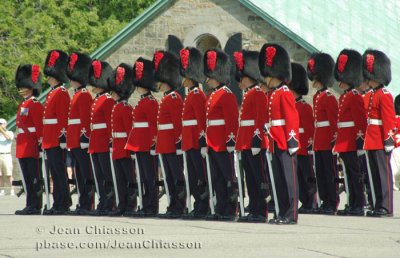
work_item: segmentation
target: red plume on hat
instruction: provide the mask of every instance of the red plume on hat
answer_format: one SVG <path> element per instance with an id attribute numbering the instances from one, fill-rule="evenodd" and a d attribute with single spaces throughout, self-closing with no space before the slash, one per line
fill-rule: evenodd
<path id="1" fill-rule="evenodd" d="M 45 66 L 43 71 L 46 76 L 54 77 L 56 79 L 61 83 L 65 83 L 69 81 L 67 74 L 68 60 L 68 55 L 64 52 L 60 50 L 51 50 L 50 52 L 49 50 L 47 57 L 46 56 Z"/>
<path id="2" fill-rule="evenodd" d="M 154 68 L 156 72 L 158 69 L 159 64 L 162 59 L 164 56 L 164 52 L 157 51 L 156 53 L 155 51 L 154 58 Z"/>
<path id="3" fill-rule="evenodd" d="M 179 71 L 180 67 L 180 60 L 178 56 L 170 52 L 164 51 L 159 51 L 154 54 L 153 63 L 154 61 L 154 67 L 158 67 L 155 70 L 155 80 L 159 82 L 163 82 L 168 84 L 172 89 L 176 89 L 180 87 L 182 81 L 181 76 Z"/>
<path id="4" fill-rule="evenodd" d="M 118 96 L 122 99 L 128 99 L 133 92 L 134 90 L 133 79 L 133 75 L 134 75 L 132 67 L 127 64 L 123 63 L 121 63 L 113 72 L 112 76 L 109 80 L 109 89 L 114 92 L 118 94 Z"/>
<path id="5" fill-rule="evenodd" d="M 95 60 L 94 60 L 90 66 L 89 71 L 89 78 L 88 83 L 93 86 L 98 88 L 102 88 L 108 91 L 109 90 L 108 81 L 111 76 L 112 76 L 113 70 L 111 66 L 106 62 Z"/>
<path id="6" fill-rule="evenodd" d="M 281 46 L 277 44 L 271 43 L 267 43 L 263 45 L 260 51 L 259 62 L 258 62 L 261 75 L 264 77 L 272 77 L 277 78 L 283 81 L 291 81 L 291 68 L 290 59 L 287 51 Z"/>
<path id="7" fill-rule="evenodd" d="M 92 63 L 92 61 L 91 57 L 86 54 L 77 52 L 74 52 L 70 54 L 69 59 L 69 66 L 67 72 L 67 76 L 68 76 L 70 80 L 76 81 L 83 85 L 87 85 L 88 84 L 89 72 L 90 67 Z M 101 68 L 101 63 L 100 66 Z"/>
<path id="8" fill-rule="evenodd" d="M 192 47 L 187 47 L 181 50 L 180 51 L 180 74 L 182 77 L 190 79 L 195 82 L 200 83 L 204 83 L 205 79 L 203 68 L 203 54 L 199 49 Z"/>
<path id="9" fill-rule="evenodd" d="M 309 79 L 309 80 L 313 81 L 315 80 L 319 82 L 325 87 L 330 87 L 332 86 L 334 82 L 334 78 L 333 74 L 335 66 L 335 62 L 332 57 L 328 54 L 326 53 L 319 52 L 317 53 L 313 53 L 310 58 L 308 62 L 307 71 L 307 75 Z"/>
<path id="10" fill-rule="evenodd" d="M 156 82 L 155 84 L 154 75 L 154 67 L 153 62 L 147 59 L 141 57 L 136 60 L 136 61 L 132 69 L 136 72 L 132 75 L 134 75 L 133 82 L 135 86 L 144 88 L 148 89 L 152 91 L 157 91 Z"/>
<path id="11" fill-rule="evenodd" d="M 204 73 L 206 77 L 212 78 L 223 84 L 227 85 L 230 83 L 230 79 L 231 63 L 230 58 L 224 51 L 214 48 L 216 49 L 211 49 L 207 51 L 204 55 L 203 65 L 204 69 Z"/>
<path id="12" fill-rule="evenodd" d="M 258 66 L 259 52 L 257 51 L 242 50 L 241 52 L 235 52 L 234 55 L 234 59 L 236 63 L 236 67 L 235 76 L 236 81 L 240 81 L 240 79 L 244 77 L 248 77 L 257 82 L 263 82 L 264 80 L 260 73 L 259 67 Z"/>

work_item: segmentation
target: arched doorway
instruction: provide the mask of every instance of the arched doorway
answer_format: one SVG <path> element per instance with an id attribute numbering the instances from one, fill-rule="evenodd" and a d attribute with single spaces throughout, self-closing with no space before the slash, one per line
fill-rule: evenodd
<path id="1" fill-rule="evenodd" d="M 221 44 L 218 39 L 214 36 L 210 34 L 206 33 L 208 34 L 203 34 L 199 36 L 196 40 L 196 47 L 202 51 L 203 52 L 207 51 L 209 49 L 213 48 L 217 48 L 221 49 Z"/>

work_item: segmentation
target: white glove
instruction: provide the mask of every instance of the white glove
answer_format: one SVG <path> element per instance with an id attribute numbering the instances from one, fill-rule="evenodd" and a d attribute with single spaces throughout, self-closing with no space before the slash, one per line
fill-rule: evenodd
<path id="1" fill-rule="evenodd" d="M 207 147 L 201 147 L 200 151 L 203 158 L 206 158 L 207 152 Z"/>
<path id="2" fill-rule="evenodd" d="M 308 155 L 313 155 L 314 153 L 314 151 L 308 151 Z"/>
<path id="3" fill-rule="evenodd" d="M 357 156 L 359 157 L 365 154 L 365 150 L 357 150 Z"/>
<path id="4" fill-rule="evenodd" d="M 131 154 L 131 159 L 134 160 L 136 159 L 136 155 L 135 154 Z"/>
<path id="5" fill-rule="evenodd" d="M 181 149 L 177 149 L 176 152 L 177 155 L 183 155 L 183 151 Z"/>
<path id="6" fill-rule="evenodd" d="M 231 153 L 234 151 L 235 147 L 233 146 L 227 146 L 227 150 L 230 154 Z"/>
<path id="7" fill-rule="evenodd" d="M 290 155 L 292 155 L 296 153 L 299 148 L 297 147 L 295 148 L 289 148 L 288 150 Z"/>
<path id="8" fill-rule="evenodd" d="M 385 150 L 387 154 L 388 153 L 391 152 L 394 148 L 394 146 L 392 145 L 388 146 L 385 146 Z"/>
<path id="9" fill-rule="evenodd" d="M 254 156 L 260 153 L 261 149 L 262 148 L 251 148 L 252 154 Z"/>
<path id="10" fill-rule="evenodd" d="M 337 155 L 339 153 L 335 152 L 332 148 L 332 153 L 333 155 Z"/>
<path id="11" fill-rule="evenodd" d="M 156 150 L 150 150 L 150 154 L 153 156 L 156 156 L 157 155 L 155 151 Z"/>
<path id="12" fill-rule="evenodd" d="M 60 143 L 60 145 L 59 145 L 61 149 L 66 149 L 66 145 L 68 144 L 64 143 Z"/>
<path id="13" fill-rule="evenodd" d="M 82 143 L 81 141 L 80 145 L 81 149 L 87 149 L 89 147 L 89 143 Z"/>

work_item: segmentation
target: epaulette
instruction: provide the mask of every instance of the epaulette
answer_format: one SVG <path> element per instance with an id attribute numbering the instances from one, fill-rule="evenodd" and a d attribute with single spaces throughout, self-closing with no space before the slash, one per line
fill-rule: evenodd
<path id="1" fill-rule="evenodd" d="M 38 102 L 38 99 L 35 97 L 33 97 L 32 100 L 32 102 L 36 102 L 34 103 Z"/>
<path id="2" fill-rule="evenodd" d="M 171 94 L 172 99 L 173 98 L 177 98 L 177 94 L 174 92 L 172 93 Z"/>
<path id="3" fill-rule="evenodd" d="M 86 90 L 88 89 L 84 88 L 81 90 L 83 94 L 84 93 L 88 91 Z"/>
<path id="4" fill-rule="evenodd" d="M 112 98 L 110 94 L 108 93 L 104 94 L 106 95 L 107 99 L 110 98 Z"/>
<path id="5" fill-rule="evenodd" d="M 301 103 L 306 104 L 307 104 L 306 100 L 302 99 L 301 102 Z"/>
<path id="6" fill-rule="evenodd" d="M 124 100 L 123 102 L 124 106 L 129 106 L 129 105 L 128 101 Z"/>
<path id="7" fill-rule="evenodd" d="M 254 90 L 258 91 L 262 91 L 261 90 L 258 86 L 254 88 L 256 89 Z"/>
<path id="8" fill-rule="evenodd" d="M 285 85 L 282 87 L 284 91 L 289 91 L 289 88 Z"/>
<path id="9" fill-rule="evenodd" d="M 382 88 L 382 92 L 385 94 L 390 94 L 390 91 L 385 88 Z"/>
<path id="10" fill-rule="evenodd" d="M 232 91 L 226 86 L 224 86 L 223 89 L 228 93 L 232 93 Z"/>
<path id="11" fill-rule="evenodd" d="M 63 86 L 61 87 L 60 87 L 62 91 L 66 92 L 67 91 L 65 87 Z"/>
<path id="12" fill-rule="evenodd" d="M 332 96 L 332 93 L 328 90 L 325 91 L 327 96 Z"/>
<path id="13" fill-rule="evenodd" d="M 149 95 L 148 98 L 151 100 L 155 100 L 154 96 L 153 95 Z"/>
<path id="14" fill-rule="evenodd" d="M 194 89 L 194 94 L 196 94 L 200 93 L 199 89 L 197 88 Z"/>
<path id="15" fill-rule="evenodd" d="M 354 95 L 359 95 L 359 92 L 355 89 L 353 89 L 352 92 Z"/>

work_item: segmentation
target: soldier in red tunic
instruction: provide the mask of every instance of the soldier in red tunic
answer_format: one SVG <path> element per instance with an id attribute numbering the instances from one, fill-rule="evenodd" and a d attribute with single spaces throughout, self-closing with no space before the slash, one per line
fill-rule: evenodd
<path id="1" fill-rule="evenodd" d="M 158 187 L 156 183 L 158 180 L 158 174 L 157 157 L 155 152 L 157 129 L 157 114 L 159 106 L 157 101 L 151 93 L 157 91 L 156 84 L 154 78 L 154 70 L 152 61 L 140 57 L 135 63 L 133 69 L 133 82 L 135 86 L 135 90 L 140 94 L 140 100 L 134 108 L 132 113 L 133 121 L 133 126 L 126 145 L 126 149 L 134 152 L 139 168 L 141 183 L 143 185 L 144 193 L 142 199 L 142 203 L 143 207 L 138 211 L 136 215 L 142 217 L 155 217 L 158 213 Z"/>
<path id="2" fill-rule="evenodd" d="M 384 216 L 393 216 L 393 180 L 390 162 L 391 152 L 394 148 L 394 135 L 393 131 L 395 127 L 395 113 L 393 103 L 393 98 L 390 92 L 385 87 L 391 82 L 391 65 L 390 60 L 383 52 L 376 50 L 367 50 L 363 56 L 363 70 L 364 80 L 366 80 L 369 87 L 373 89 L 370 100 L 368 110 L 368 124 L 365 137 L 364 148 L 368 153 L 369 163 L 371 169 L 373 185 L 375 194 L 375 200 L 373 210 L 367 212 L 367 216 L 379 217 Z"/>
<path id="3" fill-rule="evenodd" d="M 296 153 L 299 148 L 299 117 L 295 105 L 295 99 L 285 83 L 291 80 L 291 69 L 289 56 L 285 49 L 279 45 L 267 43 L 263 46 L 260 52 L 259 59 L 259 68 L 263 77 L 265 77 L 266 84 L 271 90 L 268 95 L 269 97 L 269 104 L 268 109 L 269 125 L 268 132 L 270 136 L 269 149 L 272 154 L 272 166 L 278 203 L 279 212 L 275 218 L 270 220 L 269 223 L 282 224 L 297 224 L 298 215 L 297 210 L 298 201 L 297 164 L 297 158 Z"/>
<path id="4" fill-rule="evenodd" d="M 51 89 L 47 95 L 45 103 L 43 122 L 43 134 L 42 147 L 47 157 L 47 165 L 53 180 L 53 197 L 54 201 L 53 206 L 50 210 L 44 210 L 43 215 L 61 215 L 66 214 L 71 205 L 71 201 L 69 197 L 68 176 L 66 170 L 64 158 L 65 158 L 66 138 L 66 131 L 68 123 L 68 116 L 70 97 L 67 90 L 62 84 L 69 81 L 66 73 L 68 64 L 68 55 L 60 50 L 53 50 L 48 53 L 45 64 L 44 73 L 48 78 Z"/>
<path id="5" fill-rule="evenodd" d="M 205 129 L 206 131 L 206 97 L 204 93 L 199 87 L 199 83 L 204 83 L 205 79 L 203 68 L 203 54 L 200 50 L 190 47 L 180 50 L 180 73 L 184 78 L 183 86 L 189 89 L 183 105 L 182 124 L 182 149 L 185 153 L 189 180 L 190 193 L 195 198 L 194 208 L 191 213 L 186 216 L 188 219 L 203 218 L 207 215 L 209 207 L 206 164 L 205 160 L 206 146 Z"/>
<path id="6" fill-rule="evenodd" d="M 108 85 L 108 81 L 111 76 L 113 71 L 111 67 L 107 62 L 93 61 L 89 71 L 89 83 L 93 88 L 93 92 L 96 96 L 91 105 L 91 114 L 90 123 L 91 131 L 88 151 L 91 156 L 93 168 L 100 198 L 96 210 L 91 213 L 93 215 L 106 215 L 113 209 L 114 203 L 113 179 L 112 179 L 110 158 L 109 154 L 112 140 L 111 135 L 111 113 L 115 102 L 108 93 L 109 89 Z"/>
<path id="7" fill-rule="evenodd" d="M 337 158 L 332 152 L 333 147 L 336 139 L 338 110 L 338 104 L 334 95 L 327 89 L 333 85 L 334 80 L 333 73 L 335 64 L 333 59 L 330 55 L 323 53 L 314 53 L 308 61 L 307 72 L 308 78 L 313 82 L 312 87 L 317 90 L 313 98 L 314 117 L 315 129 L 313 144 L 313 150 L 315 154 L 315 167 L 319 196 L 323 204 L 314 212 L 323 214 L 334 215 L 339 203 L 339 197 L 337 194 L 337 186 L 334 179 L 337 178 L 336 162 Z"/>
<path id="8" fill-rule="evenodd" d="M 85 215 L 93 209 L 94 195 L 94 184 L 92 170 L 88 151 L 90 132 L 90 108 L 92 101 L 92 97 L 90 93 L 86 88 L 88 81 L 88 75 L 92 60 L 88 55 L 74 51 L 69 58 L 69 64 L 67 68 L 67 74 L 70 80 L 70 84 L 74 89 L 74 94 L 71 101 L 68 119 L 67 138 L 67 147 L 70 151 L 74 160 L 76 161 L 75 171 L 76 171 L 77 186 L 79 190 L 79 203 L 77 206 L 75 211 L 70 212 L 71 215 Z"/>
<path id="9" fill-rule="evenodd" d="M 339 83 L 339 88 L 343 89 L 344 93 L 340 97 L 339 101 L 338 128 L 336 142 L 333 151 L 338 153 L 344 164 L 344 176 L 347 177 L 347 186 L 349 198 L 349 205 L 343 210 L 339 210 L 336 215 L 364 216 L 364 196 L 362 180 L 362 173 L 360 169 L 360 163 L 358 157 L 364 154 L 363 148 L 366 125 L 364 103 L 361 94 L 354 88 L 361 84 L 362 80 L 362 57 L 356 50 L 343 49 L 339 55 L 335 67 L 334 74 L 336 79 Z"/>
<path id="10" fill-rule="evenodd" d="M 237 209 L 238 185 L 235 173 L 233 152 L 235 147 L 237 130 L 238 130 L 238 107 L 236 99 L 233 93 L 227 86 L 230 81 L 230 75 L 231 65 L 229 57 L 226 53 L 218 49 L 210 49 L 204 55 L 204 72 L 207 79 L 207 83 L 213 90 L 207 97 L 206 111 L 207 125 L 207 129 L 206 133 L 211 174 L 212 185 L 216 194 L 217 201 L 216 206 L 215 215 L 208 216 L 207 219 L 227 220 L 235 220 Z"/>
<path id="11" fill-rule="evenodd" d="M 302 97 L 308 94 L 309 89 L 309 85 L 305 69 L 299 63 L 291 63 L 292 75 L 292 79 L 288 86 L 294 96 L 296 109 L 299 115 L 299 139 L 300 147 L 297 153 L 297 165 L 299 189 L 299 199 L 302 204 L 298 211 L 299 213 L 306 214 L 311 214 L 316 205 L 314 187 L 311 179 L 315 177 L 313 169 L 312 145 L 314 132 L 315 128 L 314 129 L 313 113 L 311 105 L 306 102 Z"/>
<path id="12" fill-rule="evenodd" d="M 136 209 L 137 189 L 133 162 L 130 151 L 125 149 L 128 137 L 131 130 L 133 117 L 131 115 L 133 111 L 132 106 L 128 103 L 128 99 L 134 90 L 133 81 L 133 72 L 132 67 L 122 62 L 115 70 L 109 82 L 109 86 L 112 96 L 115 101 L 115 104 L 112 110 L 111 118 L 112 138 L 112 160 L 117 183 L 117 190 L 119 200 L 118 207 L 113 211 L 107 214 L 112 216 L 129 215 L 134 213 Z"/>
<path id="13" fill-rule="evenodd" d="M 153 60 L 155 72 L 155 79 L 158 83 L 159 90 L 163 92 L 164 96 L 161 101 L 158 112 L 158 119 L 157 123 L 158 127 L 156 149 L 156 153 L 160 154 L 160 160 L 165 173 L 167 185 L 169 192 L 169 205 L 165 214 L 158 214 L 163 218 L 180 218 L 185 208 L 185 184 L 183 172 L 183 165 L 181 144 L 182 122 L 182 114 L 183 102 L 181 96 L 175 90 L 181 85 L 181 77 L 179 73 L 179 58 L 170 52 L 158 51 L 154 54 Z"/>
<path id="14" fill-rule="evenodd" d="M 16 142 L 16 157 L 18 160 L 24 184 L 24 188 L 26 195 L 26 207 L 21 210 L 17 210 L 14 214 L 21 215 L 30 215 L 41 214 L 42 203 L 41 178 L 39 151 L 39 147 L 42 136 L 42 129 L 43 108 L 42 104 L 36 98 L 39 94 L 41 90 L 41 83 L 42 77 L 40 71 L 40 66 L 31 64 L 19 66 L 16 73 L 15 82 L 23 101 L 19 104 L 16 121 L 17 129 L 19 133 Z"/>
<path id="15" fill-rule="evenodd" d="M 258 59 L 259 53 L 256 51 L 248 51 L 244 50 L 241 52 L 235 52 L 234 57 L 236 65 L 236 72 L 235 77 L 239 84 L 240 89 L 244 91 L 244 95 L 241 106 L 240 113 L 239 127 L 235 149 L 241 152 L 241 157 L 242 163 L 245 173 L 247 189 L 249 196 L 249 215 L 244 217 L 239 218 L 239 221 L 248 222 L 265 222 L 268 214 L 266 201 L 268 186 L 264 168 L 265 159 L 263 159 L 268 143 L 264 134 L 264 126 L 267 121 L 268 112 L 267 99 L 264 92 L 260 88 L 258 84 L 263 81 L 258 66 Z"/>

